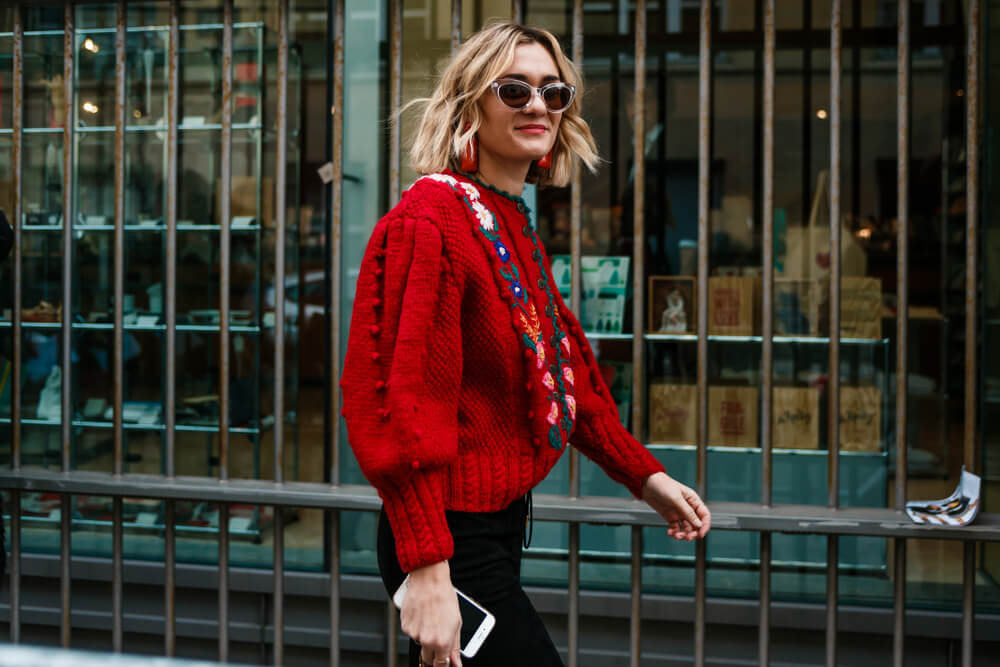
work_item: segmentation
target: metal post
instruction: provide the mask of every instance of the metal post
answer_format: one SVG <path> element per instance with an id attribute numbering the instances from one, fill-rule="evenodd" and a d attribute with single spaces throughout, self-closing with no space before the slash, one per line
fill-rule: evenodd
<path id="1" fill-rule="evenodd" d="M 402 0 L 390 0 L 390 34 L 389 91 L 390 116 L 393 120 L 390 129 L 389 173 L 389 207 L 394 206 L 398 201 L 401 193 L 400 188 L 400 174 L 401 130 L 399 120 L 399 113 L 401 105 L 402 51 Z"/>
<path id="2" fill-rule="evenodd" d="M 635 41 L 634 100 L 635 104 L 633 124 L 634 128 L 633 142 L 635 147 L 633 165 L 634 170 L 633 193 L 634 202 L 633 227 L 633 299 L 635 304 L 645 303 L 645 176 L 646 171 L 645 158 L 646 49 L 647 41 L 646 0 L 635 0 Z M 645 381 L 645 340 L 643 334 L 645 327 L 645 313 L 643 307 L 633 307 L 633 341 L 632 350 L 633 361 L 632 394 L 632 434 L 638 441 L 643 442 L 643 424 L 646 388 Z"/>
<path id="3" fill-rule="evenodd" d="M 67 474 L 71 468 L 72 410 L 72 320 L 73 174 L 75 50 L 75 25 L 74 6 L 69 2 L 64 8 L 63 118 L 64 122 L 63 143 L 63 238 L 61 350 L 62 371 L 61 418 L 62 471 Z M 61 613 L 61 645 L 69 648 L 71 639 L 71 532 L 72 500 L 69 494 L 61 494 L 60 583 Z"/>
<path id="4" fill-rule="evenodd" d="M 229 459 L 230 439 L 229 435 L 230 403 L 230 346 L 231 232 L 232 208 L 231 204 L 232 174 L 233 37 L 233 0 L 224 0 L 222 67 L 221 77 L 222 91 L 221 107 L 220 168 L 219 236 L 220 242 L 219 270 L 220 274 L 219 299 L 220 309 L 219 354 L 219 477 L 224 480 L 229 478 Z"/>
<path id="5" fill-rule="evenodd" d="M 641 604 L 642 582 L 642 553 L 643 547 L 642 526 L 631 526 L 631 606 L 630 629 L 630 667 L 640 667 L 641 663 Z"/>
<path id="6" fill-rule="evenodd" d="M 711 20 L 712 0 L 701 0 L 700 10 L 699 61 L 699 147 L 698 170 L 698 324 L 697 360 L 698 427 L 696 474 L 697 478 L 697 491 L 703 499 L 707 498 L 708 383 L 708 300 L 710 220 L 709 215 L 711 138 Z M 694 632 L 695 654 L 695 667 L 703 667 L 705 659 L 706 544 L 704 540 L 697 540 L 695 548 L 695 625 Z"/>
<path id="7" fill-rule="evenodd" d="M 908 200 L 909 185 L 910 103 L 910 0 L 900 0 L 898 10 L 897 83 L 897 122 L 898 128 L 897 151 L 897 305 L 896 328 L 897 347 L 896 392 L 896 457 L 895 500 L 896 509 L 902 512 L 905 508 L 907 479 L 908 415 L 908 348 L 909 282 L 909 230 L 910 226 Z"/>
<path id="8" fill-rule="evenodd" d="M 14 206 L 13 213 L 14 246 L 12 335 L 13 339 L 11 386 L 12 415 L 11 422 L 12 443 L 11 448 L 11 468 L 16 475 L 21 470 L 21 381 L 23 349 L 22 344 L 22 277 L 23 271 L 22 242 L 23 205 L 21 200 L 23 167 L 23 117 L 24 95 L 23 69 L 24 59 L 24 19 L 22 6 L 16 3 L 13 10 L 13 80 L 12 123 L 13 127 L 11 163 Z M 12 643 L 20 643 L 21 637 L 21 564 L 20 531 L 21 493 L 12 489 L 10 513 L 10 543 L 11 547 L 9 608 L 10 612 L 10 639 Z"/>

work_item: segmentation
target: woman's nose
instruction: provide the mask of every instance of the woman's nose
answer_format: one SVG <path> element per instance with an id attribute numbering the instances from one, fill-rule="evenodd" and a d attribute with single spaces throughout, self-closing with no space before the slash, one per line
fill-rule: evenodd
<path id="1" fill-rule="evenodd" d="M 543 99 L 539 90 L 533 89 L 530 102 L 524 109 L 525 112 L 537 115 L 546 113 L 547 110 Z"/>

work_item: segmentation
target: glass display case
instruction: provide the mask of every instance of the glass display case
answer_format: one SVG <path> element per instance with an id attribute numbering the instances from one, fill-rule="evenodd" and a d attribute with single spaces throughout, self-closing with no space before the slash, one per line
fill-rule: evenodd
<path id="1" fill-rule="evenodd" d="M 219 472 L 220 229 L 227 225 L 231 235 L 229 354 L 230 477 L 269 478 L 273 469 L 273 394 L 275 327 L 285 326 L 285 435 L 288 477 L 297 478 L 298 339 L 303 305 L 298 295 L 299 114 L 289 113 L 287 164 L 276 165 L 276 49 L 274 32 L 261 20 L 234 24 L 231 220 L 220 220 L 222 125 L 222 25 L 217 23 L 182 25 L 177 50 L 179 66 L 176 257 L 167 257 L 167 114 L 169 25 L 140 24 L 136 15 L 126 30 L 124 233 L 124 472 L 161 474 L 165 471 L 166 264 L 176 261 L 176 475 L 217 476 Z M 77 470 L 112 470 L 115 182 L 115 19 L 101 8 L 79 8 L 74 59 L 71 116 L 65 119 L 63 31 L 28 25 L 24 37 L 25 110 L 22 203 L 22 350 L 22 464 L 57 469 L 61 464 L 60 424 L 66 417 L 72 422 L 71 467 Z M 12 292 L 3 289 L 0 306 L 0 425 L 0 457 L 8 464 L 11 450 L 11 408 Z M 275 277 L 276 206 L 275 169 L 284 167 L 287 179 L 286 276 Z M 163 528 L 163 505 L 157 501 L 125 502 L 125 531 L 154 535 Z M 232 508 L 230 535 L 257 541 L 272 510 L 249 506 Z M 69 318 L 72 334 L 72 415 L 60 414 L 62 319 Z M 178 533 L 217 528 L 218 512 L 199 503 L 177 503 Z M 58 521 L 59 504 L 41 494 L 22 495 L 28 542 L 34 525 Z M 111 499 L 75 497 L 74 525 L 110 526 Z M 63 211 L 64 123 L 72 123 L 71 211 Z M 289 51 L 289 108 L 299 109 L 300 68 L 298 51 Z M 275 322 L 275 281 L 285 280 L 286 322 Z M 63 303 L 63 258 L 73 262 L 70 307 Z M 72 226 L 72 248 L 63 249 L 64 226 Z"/>

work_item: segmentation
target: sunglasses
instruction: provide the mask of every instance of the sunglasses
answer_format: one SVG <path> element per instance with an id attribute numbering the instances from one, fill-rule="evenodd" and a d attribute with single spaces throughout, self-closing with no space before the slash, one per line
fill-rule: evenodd
<path id="1" fill-rule="evenodd" d="M 575 96 L 575 86 L 561 82 L 553 82 L 540 87 L 536 88 L 525 82 L 514 79 L 494 81 L 491 86 L 501 103 L 515 111 L 519 111 L 528 107 L 531 103 L 535 94 L 540 97 L 549 113 L 556 113 L 564 111 L 572 102 Z"/>

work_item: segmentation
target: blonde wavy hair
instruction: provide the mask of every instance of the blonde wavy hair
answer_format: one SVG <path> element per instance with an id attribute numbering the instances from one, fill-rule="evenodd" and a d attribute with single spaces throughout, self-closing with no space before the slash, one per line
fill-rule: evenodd
<path id="1" fill-rule="evenodd" d="M 561 80 L 576 87 L 576 95 L 570 106 L 563 111 L 553 149 L 552 166 L 548 169 L 540 169 L 533 162 L 525 181 L 542 185 L 566 186 L 570 181 L 574 158 L 578 157 L 594 173 L 600 160 L 589 126 L 581 116 L 582 78 L 575 65 L 566 57 L 554 35 L 545 30 L 511 23 L 500 23 L 488 26 L 468 39 L 447 64 L 431 97 L 413 100 L 403 107 L 404 111 L 414 105 L 426 105 L 410 150 L 411 167 L 420 174 L 436 173 L 448 168 L 459 172 L 462 151 L 481 126 L 484 117 L 477 102 L 490 90 L 491 83 L 501 77 L 513 63 L 517 45 L 538 43 L 549 52 L 557 66 Z"/>

